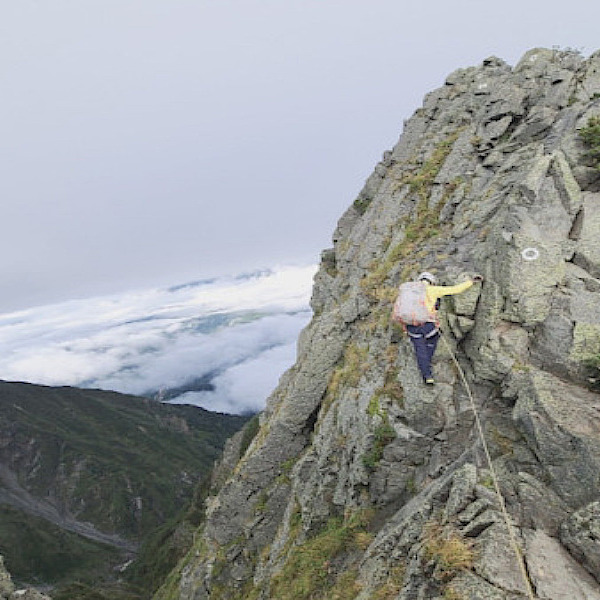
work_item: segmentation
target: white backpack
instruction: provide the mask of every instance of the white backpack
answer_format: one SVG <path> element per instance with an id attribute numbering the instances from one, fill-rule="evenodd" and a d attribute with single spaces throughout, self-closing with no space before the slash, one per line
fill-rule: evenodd
<path id="1" fill-rule="evenodd" d="M 415 282 L 405 282 L 399 286 L 399 292 L 392 311 L 392 321 L 406 325 L 421 325 L 430 321 L 435 321 L 435 315 L 432 314 L 427 307 L 426 298 L 426 283 L 421 281 Z"/>

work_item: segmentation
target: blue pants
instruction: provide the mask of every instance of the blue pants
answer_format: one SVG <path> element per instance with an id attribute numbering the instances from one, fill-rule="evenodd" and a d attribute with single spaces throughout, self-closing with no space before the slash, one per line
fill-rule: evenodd
<path id="1" fill-rule="evenodd" d="M 432 377 L 431 364 L 440 336 L 439 330 L 435 323 L 429 322 L 422 325 L 415 326 L 411 325 L 406 326 L 407 331 L 415 350 L 418 366 L 424 380 Z"/>

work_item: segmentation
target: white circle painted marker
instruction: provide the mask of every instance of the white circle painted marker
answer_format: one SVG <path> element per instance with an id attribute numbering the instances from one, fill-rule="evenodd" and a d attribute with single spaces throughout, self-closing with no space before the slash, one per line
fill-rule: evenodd
<path id="1" fill-rule="evenodd" d="M 530 261 L 537 260 L 539 257 L 539 253 L 538 249 L 533 247 L 529 247 L 529 248 L 524 249 L 521 254 L 522 258 L 525 260 Z"/>

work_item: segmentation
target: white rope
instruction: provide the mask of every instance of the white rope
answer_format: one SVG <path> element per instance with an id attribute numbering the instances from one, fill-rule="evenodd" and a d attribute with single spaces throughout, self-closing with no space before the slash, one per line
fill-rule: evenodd
<path id="1" fill-rule="evenodd" d="M 482 425 L 471 390 L 463 370 L 450 346 L 446 340 L 443 334 L 442 339 L 454 362 L 457 367 L 466 391 L 470 401 L 478 431 L 492 478 L 494 487 L 496 492 L 509 535 L 510 539 L 523 579 L 528 596 L 531 600 L 535 600 L 533 589 L 526 569 L 525 562 L 519 547 L 514 529 L 510 521 L 510 517 L 506 508 L 506 504 L 499 485 L 499 481 L 492 460 L 491 455 L 484 434 Z"/>

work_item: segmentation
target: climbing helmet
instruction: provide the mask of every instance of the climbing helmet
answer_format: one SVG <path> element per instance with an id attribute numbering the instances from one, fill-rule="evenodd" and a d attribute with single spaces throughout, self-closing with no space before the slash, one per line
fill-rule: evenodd
<path id="1" fill-rule="evenodd" d="M 423 272 L 418 276 L 417 280 L 420 281 L 426 281 L 433 285 L 437 284 L 437 278 L 432 274 L 428 272 Z"/>

